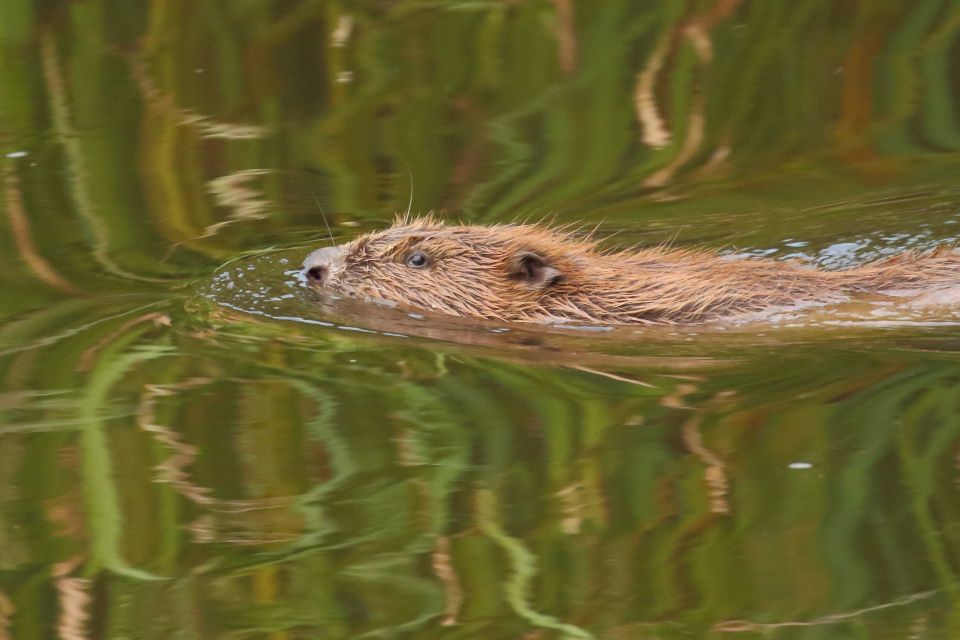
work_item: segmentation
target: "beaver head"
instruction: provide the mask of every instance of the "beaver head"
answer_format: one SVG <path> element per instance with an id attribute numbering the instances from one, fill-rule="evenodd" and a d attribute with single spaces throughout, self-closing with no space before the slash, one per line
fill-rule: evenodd
<path id="1" fill-rule="evenodd" d="M 361 236 L 344 245 L 319 249 L 310 254 L 304 262 L 305 274 L 311 286 L 318 290 L 351 297 L 385 300 L 401 305 L 455 315 L 512 321 L 533 319 L 544 322 L 551 319 L 549 299 L 559 299 L 572 285 L 570 278 L 575 276 L 576 262 L 594 250 L 593 243 L 574 240 L 569 236 L 534 225 L 450 226 L 426 218 L 415 220 L 400 220 L 390 229 Z"/>

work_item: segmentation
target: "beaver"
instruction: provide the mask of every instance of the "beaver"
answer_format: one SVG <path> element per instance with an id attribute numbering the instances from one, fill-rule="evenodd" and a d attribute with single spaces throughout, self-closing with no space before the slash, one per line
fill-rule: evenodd
<path id="1" fill-rule="evenodd" d="M 307 281 L 316 290 L 354 298 L 374 299 L 450 315 L 509 322 L 616 324 L 624 325 L 701 323 L 756 312 L 842 302 L 859 293 L 895 294 L 960 284 L 960 254 L 947 246 L 927 252 L 907 252 L 855 268 L 827 271 L 791 262 L 663 246 L 634 250 L 603 250 L 595 240 L 538 224 L 449 225 L 433 218 L 399 218 L 386 230 L 365 234 L 346 244 L 318 249 L 307 256 L 303 266 Z"/>

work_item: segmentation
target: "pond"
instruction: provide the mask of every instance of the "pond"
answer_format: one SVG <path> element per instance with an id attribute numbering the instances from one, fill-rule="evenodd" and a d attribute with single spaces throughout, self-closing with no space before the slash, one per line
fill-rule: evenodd
<path id="1" fill-rule="evenodd" d="M 423 0 L 2 1 L 0 21 L 0 638 L 481 638 L 485 639 L 850 638 L 960 638 L 960 310 L 891 318 L 856 310 L 814 319 L 797 314 L 747 326 L 544 327 L 450 320 L 360 303 L 331 311 L 306 285 L 297 267 L 310 250 L 388 226 L 399 211 L 479 224 L 532 220 L 591 229 L 607 248 L 673 244 L 844 268 L 896 253 L 955 244 L 960 238 L 960 6 L 952 0 L 453 1 Z"/>

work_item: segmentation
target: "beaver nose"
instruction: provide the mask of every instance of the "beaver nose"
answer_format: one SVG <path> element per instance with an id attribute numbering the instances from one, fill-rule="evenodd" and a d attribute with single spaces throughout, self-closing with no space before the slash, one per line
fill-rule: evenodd
<path id="1" fill-rule="evenodd" d="M 306 269 L 305 273 L 307 280 L 313 283 L 321 284 L 326 274 L 327 270 L 325 267 L 315 266 L 310 268 Z"/>
<path id="2" fill-rule="evenodd" d="M 341 250 L 339 247 L 326 247 L 314 251 L 306 257 L 303 265 L 306 278 L 312 284 L 322 284 L 329 271 L 332 264 L 340 258 Z"/>

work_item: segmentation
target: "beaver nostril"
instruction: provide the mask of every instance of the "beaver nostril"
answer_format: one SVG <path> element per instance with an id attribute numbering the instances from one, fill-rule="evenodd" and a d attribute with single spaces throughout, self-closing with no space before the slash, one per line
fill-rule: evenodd
<path id="1" fill-rule="evenodd" d="M 316 286 L 325 284 L 324 281 L 329 279 L 332 269 L 343 264 L 342 247 L 325 247 L 314 251 L 304 259 L 303 268 L 303 274 L 309 284 Z"/>

